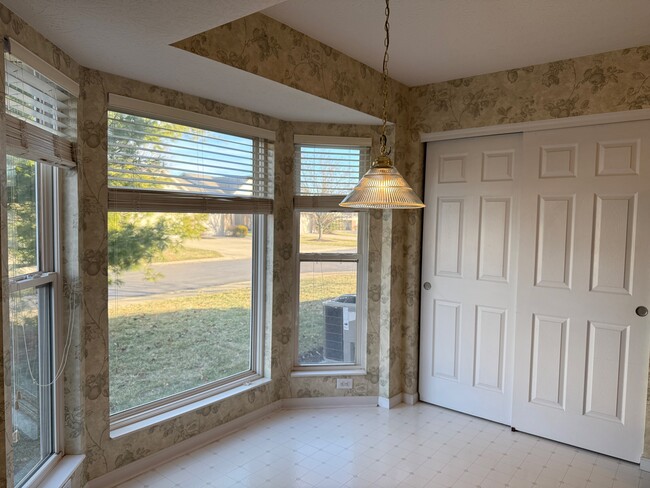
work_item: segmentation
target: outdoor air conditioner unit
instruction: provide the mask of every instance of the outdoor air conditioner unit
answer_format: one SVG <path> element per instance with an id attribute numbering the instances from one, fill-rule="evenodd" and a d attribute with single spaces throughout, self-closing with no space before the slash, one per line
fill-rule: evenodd
<path id="1" fill-rule="evenodd" d="M 325 339 L 324 356 L 326 361 L 330 361 L 352 363 L 356 362 L 357 323 L 356 316 L 356 295 L 352 294 L 346 294 L 327 301 L 323 302 L 325 319 Z"/>

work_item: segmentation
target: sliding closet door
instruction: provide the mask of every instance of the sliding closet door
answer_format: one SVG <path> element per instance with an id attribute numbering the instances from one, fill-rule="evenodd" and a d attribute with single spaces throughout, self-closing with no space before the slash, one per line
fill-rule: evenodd
<path id="1" fill-rule="evenodd" d="M 518 181 L 521 152 L 521 134 L 429 143 L 427 157 L 423 245 L 421 325 L 420 398 L 424 401 L 503 423 L 509 424 L 511 419 L 514 306 L 515 300 L 516 263 L 517 205 L 513 190 Z"/>
<path id="2" fill-rule="evenodd" d="M 520 430 L 635 462 L 640 460 L 643 444 L 650 336 L 650 321 L 643 307 L 649 307 L 650 193 L 650 122 L 645 121 L 528 133 L 524 137 L 524 162 L 519 183 L 523 185 L 520 203 L 521 216 L 518 307 L 516 337 L 515 388 L 512 425 Z"/>

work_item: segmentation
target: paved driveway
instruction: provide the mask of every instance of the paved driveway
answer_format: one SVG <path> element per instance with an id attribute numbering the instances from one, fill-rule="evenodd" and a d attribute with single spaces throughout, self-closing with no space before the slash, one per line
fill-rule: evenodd
<path id="1" fill-rule="evenodd" d="M 250 259 L 212 259 L 169 263 L 162 263 L 151 265 L 152 270 L 159 276 L 155 281 L 147 281 L 142 271 L 131 271 L 122 274 L 121 279 L 124 284 L 118 287 L 109 286 L 109 299 L 118 296 L 122 298 L 132 298 L 171 293 L 181 293 L 202 289 L 216 288 L 226 285 L 250 281 L 252 264 Z M 351 265 L 347 263 L 343 264 L 326 262 L 318 265 L 318 270 L 324 272 L 349 271 Z"/>

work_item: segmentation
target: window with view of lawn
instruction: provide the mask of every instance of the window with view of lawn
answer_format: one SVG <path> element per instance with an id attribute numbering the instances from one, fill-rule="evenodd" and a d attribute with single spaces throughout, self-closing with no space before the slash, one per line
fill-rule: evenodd
<path id="1" fill-rule="evenodd" d="M 264 302 L 265 219 L 271 208 L 271 186 L 272 144 L 263 138 L 236 135 L 185 124 L 174 114 L 163 113 L 160 118 L 138 115 L 136 110 L 128 111 L 109 111 L 109 214 L 108 218 L 109 254 L 109 309 L 110 409 L 114 425 L 169 409 L 242 384 L 262 375 L 260 349 Z"/>
<path id="2" fill-rule="evenodd" d="M 365 228 L 366 215 L 349 212 L 314 212 L 300 212 L 299 274 L 300 278 L 298 352 L 297 363 L 302 366 L 315 365 L 355 365 L 363 356 L 363 351 L 358 351 L 363 345 L 365 303 L 363 287 L 365 273 L 359 264 L 363 257 L 364 244 L 360 234 Z M 319 232 L 316 227 L 325 225 L 327 221 L 325 230 Z"/>
<path id="3" fill-rule="evenodd" d="M 258 229 L 251 214 L 191 214 L 140 212 L 110 212 L 109 217 L 109 255 L 110 399 L 111 411 L 116 413 L 210 383 L 251 371 L 253 295 L 253 251 Z"/>
<path id="4" fill-rule="evenodd" d="M 63 411 L 57 407 L 60 396 L 62 376 L 71 339 L 71 325 L 64 327 L 59 253 L 61 244 L 59 188 L 61 168 L 75 168 L 74 145 L 76 138 L 76 110 L 78 86 L 50 66 L 40 61 L 37 69 L 23 60 L 35 60 L 31 53 L 11 39 L 5 39 L 4 69 L 5 75 L 6 223 L 7 255 L 9 321 L 7 325 L 10 352 L 5 361 L 5 394 L 10 410 L 6 431 L 13 462 L 10 477 L 15 488 L 37 483 L 56 462 L 62 450 L 61 435 L 57 428 Z M 75 284 L 68 282 L 70 291 Z M 54 82 L 53 77 L 63 83 Z"/>
<path id="5" fill-rule="evenodd" d="M 26 481 L 55 451 L 53 415 L 55 396 L 55 385 L 58 373 L 52 367 L 54 356 L 56 297 L 58 291 L 55 270 L 53 241 L 43 234 L 51 235 L 55 221 L 55 214 L 46 208 L 52 209 L 52 187 L 47 185 L 39 189 L 39 182 L 51 181 L 53 169 L 29 160 L 8 156 L 7 165 L 9 266 L 10 294 L 9 300 L 12 354 L 11 359 L 12 433 L 16 486 Z"/>
<path id="6" fill-rule="evenodd" d="M 338 138 L 334 140 L 317 136 L 296 136 L 295 156 L 297 193 L 294 199 L 298 240 L 297 272 L 299 279 L 297 347 L 295 362 L 297 368 L 346 368 L 364 366 L 366 325 L 367 216 L 365 212 L 340 211 L 338 204 L 348 191 L 352 189 L 368 165 L 370 140 Z"/>

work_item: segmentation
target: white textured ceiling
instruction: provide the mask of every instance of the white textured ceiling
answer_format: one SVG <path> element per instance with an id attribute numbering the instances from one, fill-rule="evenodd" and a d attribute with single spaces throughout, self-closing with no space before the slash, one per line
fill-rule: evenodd
<path id="1" fill-rule="evenodd" d="M 5 5 L 84 66 L 200 96 L 277 117 L 285 120 L 372 124 L 380 123 L 378 119 L 246 72 L 207 59 L 170 46 L 174 42 L 250 14 L 278 3 L 283 0 L 17 0 L 1 0 Z"/>
<path id="2" fill-rule="evenodd" d="M 646 44 L 650 44 L 650 0 L 391 0 L 390 76 L 410 86 L 414 86 L 514 68 Z M 382 63 L 384 0 L 288 0 L 268 9 L 264 13 L 379 70 Z"/>
<path id="3" fill-rule="evenodd" d="M 260 10 L 269 15 L 379 70 L 383 51 L 384 0 L 0 0 L 12 10 L 83 65 L 256 111 L 287 120 L 351 123 L 378 123 L 375 118 L 271 81 L 169 46 L 174 42 Z M 390 76 L 411 86 L 419 85 L 650 43 L 650 0 L 391 0 Z"/>

